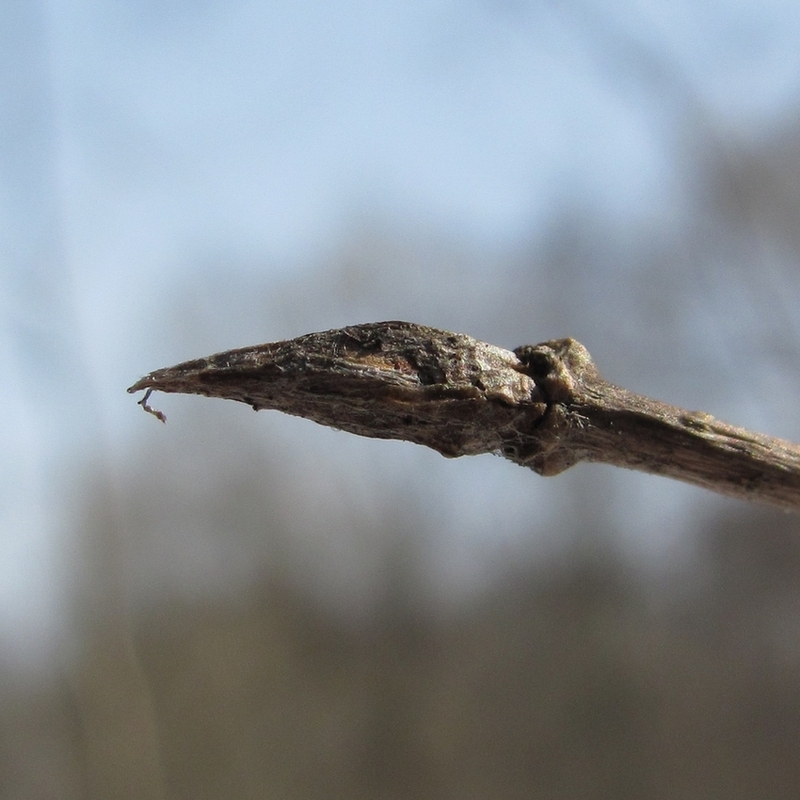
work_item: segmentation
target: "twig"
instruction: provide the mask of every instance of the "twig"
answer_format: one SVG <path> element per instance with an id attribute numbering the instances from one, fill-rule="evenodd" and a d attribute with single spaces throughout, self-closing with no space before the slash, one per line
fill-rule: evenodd
<path id="1" fill-rule="evenodd" d="M 721 423 L 708 414 L 680 409 L 617 387 L 601 378 L 587 350 L 574 339 L 560 339 L 509 351 L 465 336 L 405 322 L 382 322 L 309 334 L 292 340 L 233 350 L 155 371 L 131 386 L 129 392 L 148 390 L 140 404 L 163 421 L 165 417 L 146 403 L 151 391 L 187 393 L 238 400 L 258 409 L 275 409 L 364 436 L 406 440 L 425 445 L 449 457 L 494 452 L 546 476 L 555 475 L 581 461 L 603 462 L 687 481 L 723 494 L 800 511 L 800 445 Z"/>

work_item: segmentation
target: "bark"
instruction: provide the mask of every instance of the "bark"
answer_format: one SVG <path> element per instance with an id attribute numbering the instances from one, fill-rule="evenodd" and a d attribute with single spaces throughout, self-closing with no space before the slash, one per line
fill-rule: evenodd
<path id="1" fill-rule="evenodd" d="M 165 422 L 165 417 L 147 404 L 152 391 L 187 393 L 238 400 L 259 409 L 275 409 L 363 436 L 407 440 L 433 448 L 448 457 L 492 452 L 550 477 L 581 461 L 602 462 L 687 481 L 723 494 L 800 511 L 800 445 L 728 425 L 703 412 L 687 411 L 631 392 L 603 380 L 584 346 L 572 339 L 555 340 L 510 351 L 465 336 L 405 322 L 383 322 L 314 333 L 291 340 L 228 351 L 152 372 L 129 388 L 129 392 L 147 391 L 140 404 Z"/>

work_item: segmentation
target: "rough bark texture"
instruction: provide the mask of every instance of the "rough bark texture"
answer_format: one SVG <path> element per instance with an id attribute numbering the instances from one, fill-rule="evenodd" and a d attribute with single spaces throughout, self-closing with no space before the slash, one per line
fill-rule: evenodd
<path id="1" fill-rule="evenodd" d="M 704 413 L 684 410 L 638 395 L 609 383 L 600 376 L 586 348 L 570 338 L 507 350 L 465 336 L 405 322 L 383 322 L 309 334 L 292 340 L 233 350 L 155 371 L 135 383 L 128 392 L 147 391 L 140 404 L 163 421 L 165 417 L 147 404 L 151 391 L 187 393 L 238 400 L 258 409 L 275 409 L 364 436 L 406 440 L 425 445 L 449 457 L 494 452 L 544 475 L 555 475 L 580 461 L 603 462 L 687 481 L 724 494 L 800 511 L 800 446 L 723 423 Z"/>

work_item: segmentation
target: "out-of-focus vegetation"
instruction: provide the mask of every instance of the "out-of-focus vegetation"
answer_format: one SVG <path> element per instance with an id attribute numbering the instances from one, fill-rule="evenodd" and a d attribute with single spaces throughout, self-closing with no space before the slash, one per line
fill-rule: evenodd
<path id="1" fill-rule="evenodd" d="M 84 620 L 82 645 L 52 683 L 3 692 L 0 719 L 0 793 L 3 797 L 338 798 L 573 798 L 792 797 L 800 786 L 797 735 L 800 719 L 800 525 L 794 517 L 754 509 L 698 521 L 698 552 L 693 564 L 654 584 L 629 569 L 611 551 L 579 550 L 554 569 L 520 564 L 501 585 L 446 614 L 422 609 L 405 590 L 416 582 L 403 559 L 387 556 L 385 593 L 368 617 L 354 622 L 328 610 L 278 572 L 264 575 L 227 600 L 161 595 L 127 613 L 98 603 Z M 217 504 L 246 514 L 235 486 L 201 504 L 202 512 Z M 587 536 L 607 538 L 587 520 Z"/>

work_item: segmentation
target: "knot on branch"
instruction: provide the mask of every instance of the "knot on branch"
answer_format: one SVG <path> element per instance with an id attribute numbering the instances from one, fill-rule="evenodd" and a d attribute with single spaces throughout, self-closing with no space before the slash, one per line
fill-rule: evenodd
<path id="1" fill-rule="evenodd" d="M 514 353 L 524 366 L 527 373 L 542 390 L 549 404 L 568 403 L 573 399 L 579 387 L 584 381 L 598 378 L 599 374 L 587 349 L 575 339 L 566 338 L 557 340 L 551 340 L 535 345 L 525 345 L 515 349 Z"/>
<path id="2" fill-rule="evenodd" d="M 583 450 L 575 445 L 575 438 L 583 435 L 585 419 L 574 407 L 576 399 L 581 397 L 586 384 L 601 378 L 587 349 L 575 339 L 565 338 L 516 348 L 514 353 L 545 398 L 547 409 L 538 426 L 537 444 L 526 464 L 542 475 L 549 476 L 559 474 L 584 458 Z"/>

